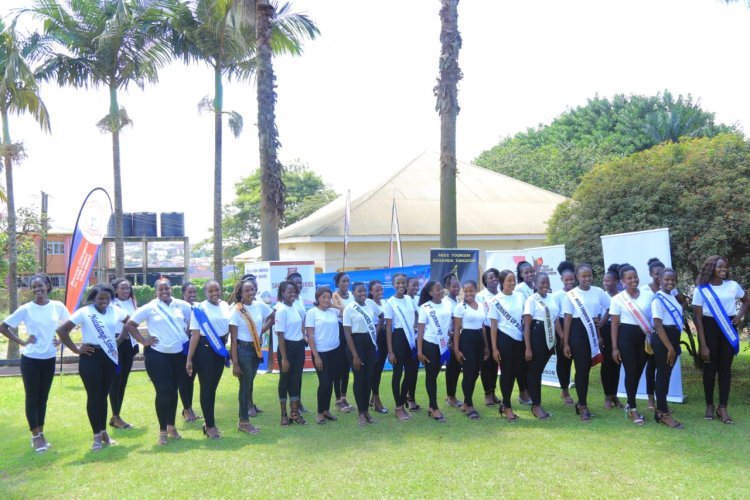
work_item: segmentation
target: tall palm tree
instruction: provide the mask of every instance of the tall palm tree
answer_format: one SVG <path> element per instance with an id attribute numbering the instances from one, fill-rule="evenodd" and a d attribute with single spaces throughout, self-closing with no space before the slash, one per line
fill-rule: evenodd
<path id="1" fill-rule="evenodd" d="M 242 116 L 233 111 L 225 112 L 223 108 L 223 76 L 241 81 L 249 81 L 256 71 L 255 30 L 253 19 L 247 15 L 250 10 L 239 0 L 195 0 L 190 2 L 172 1 L 172 46 L 176 55 L 187 62 L 203 61 L 214 70 L 214 99 L 205 98 L 199 106 L 214 113 L 215 134 L 214 139 L 215 152 L 214 159 L 214 210 L 213 233 L 214 278 L 221 283 L 223 262 L 222 211 L 221 195 L 223 115 L 228 114 L 230 127 L 236 138 L 241 133 L 243 122 Z M 276 16 L 272 36 L 272 48 L 275 54 L 287 53 L 295 55 L 301 54 L 303 38 L 314 38 L 318 33 L 317 27 L 307 16 L 291 12 L 289 4 L 284 4 Z"/>
<path id="2" fill-rule="evenodd" d="M 458 17 L 457 8 L 459 0 L 441 0 L 440 18 L 442 23 L 440 36 L 441 48 L 438 83 L 434 90 L 437 99 L 436 110 L 439 114 L 441 122 L 440 159 L 441 192 L 440 211 L 440 240 L 442 248 L 455 248 L 457 244 L 456 185 L 456 119 L 460 110 L 457 97 L 457 83 L 463 76 L 458 64 L 458 55 L 462 44 L 458 26 Z"/>
<path id="3" fill-rule="evenodd" d="M 115 235 L 115 260 L 116 274 L 121 277 L 124 273 L 123 234 L 123 219 L 120 152 L 120 131 L 132 121 L 118 103 L 118 92 L 133 83 L 142 89 L 146 82 L 156 83 L 158 70 L 170 60 L 171 54 L 164 40 L 166 17 L 158 2 L 150 0 L 34 0 L 33 7 L 27 10 L 44 23 L 44 36 L 57 46 L 58 51 L 51 54 L 44 66 L 42 76 L 47 79 L 56 79 L 59 84 L 82 88 L 103 86 L 109 90 L 109 113 L 96 124 L 104 131 L 111 134 L 114 181 Z"/>
<path id="4" fill-rule="evenodd" d="M 9 117 L 11 113 L 30 113 L 44 131 L 50 131 L 49 114 L 39 94 L 39 89 L 35 75 L 27 60 L 34 55 L 39 46 L 39 37 L 35 35 L 23 39 L 16 32 L 15 21 L 8 26 L 0 18 L 0 116 L 2 120 L 2 143 L 1 147 L 6 179 L 6 190 L 5 194 L 8 214 L 8 269 L 9 311 L 14 312 L 18 305 L 17 288 L 17 243 L 13 180 L 13 164 L 23 157 L 23 149 L 20 143 L 11 143 Z M 18 345 L 12 342 L 8 346 L 7 358 L 18 358 Z"/>

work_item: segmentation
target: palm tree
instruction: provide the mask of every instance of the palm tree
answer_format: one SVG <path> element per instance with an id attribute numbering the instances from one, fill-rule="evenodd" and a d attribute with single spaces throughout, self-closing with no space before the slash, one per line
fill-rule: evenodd
<path id="1" fill-rule="evenodd" d="M 46 79 L 56 79 L 59 84 L 82 88 L 103 86 L 109 90 L 109 113 L 97 124 L 102 131 L 111 133 L 114 182 L 115 236 L 115 266 L 118 277 L 124 275 L 123 232 L 123 218 L 120 157 L 120 131 L 131 122 L 125 110 L 118 105 L 118 91 L 126 89 L 132 83 L 143 89 L 146 82 L 157 82 L 157 71 L 170 60 L 171 54 L 163 40 L 166 24 L 165 14 L 156 1 L 144 0 L 34 0 L 33 8 L 27 10 L 44 23 L 44 36 L 58 46 L 59 51 L 51 54 L 43 68 L 42 76 Z"/>
<path id="2" fill-rule="evenodd" d="M 223 262 L 222 213 L 221 195 L 223 114 L 229 115 L 229 125 L 235 137 L 241 133 L 243 122 L 242 116 L 235 111 L 225 112 L 223 108 L 223 77 L 235 78 L 239 81 L 249 81 L 256 69 L 254 23 L 243 3 L 236 0 L 197 0 L 187 3 L 178 1 L 172 3 L 172 46 L 175 54 L 186 62 L 201 61 L 209 65 L 214 72 L 214 99 L 206 98 L 200 102 L 200 109 L 208 109 L 214 113 L 215 130 L 214 139 L 215 152 L 214 159 L 214 210 L 213 233 L 214 278 L 221 283 Z M 290 12 L 289 4 L 284 4 L 276 17 L 272 37 L 272 47 L 275 54 L 287 53 L 295 55 L 301 54 L 303 38 L 314 38 L 318 32 L 317 28 L 307 16 Z"/>
<path id="3" fill-rule="evenodd" d="M 26 59 L 32 57 L 39 47 L 39 37 L 35 35 L 24 39 L 16 33 L 15 21 L 8 27 L 0 18 L 0 116 L 2 120 L 2 144 L 1 148 L 6 178 L 6 190 L 5 195 L 8 214 L 8 268 L 9 312 L 14 312 L 18 305 L 17 288 L 17 250 L 16 219 L 13 183 L 13 164 L 23 157 L 23 149 L 20 143 L 11 143 L 9 117 L 10 113 L 29 113 L 40 125 L 43 131 L 50 131 L 49 113 L 39 95 L 39 87 L 34 73 Z M 18 357 L 18 344 L 10 342 L 7 354 L 8 359 Z"/>

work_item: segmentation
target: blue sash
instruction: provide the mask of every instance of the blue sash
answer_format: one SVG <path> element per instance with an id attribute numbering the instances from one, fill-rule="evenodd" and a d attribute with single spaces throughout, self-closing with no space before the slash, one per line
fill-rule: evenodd
<path id="1" fill-rule="evenodd" d="M 93 305 L 89 305 L 89 309 L 91 313 L 85 315 L 96 332 L 100 347 L 115 365 L 116 370 L 116 374 L 120 375 L 119 353 L 117 343 L 114 336 L 107 327 L 101 317 L 102 315 L 97 311 Z"/>
<path id="2" fill-rule="evenodd" d="M 426 308 L 429 311 L 428 314 L 433 321 L 435 326 L 439 344 L 438 344 L 440 352 L 440 365 L 444 364 L 450 360 L 450 351 L 448 347 L 449 339 L 448 332 L 443 332 L 434 305 L 427 301 L 422 307 Z"/>
<path id="3" fill-rule="evenodd" d="M 195 316 L 210 346 L 216 354 L 226 359 L 229 359 L 229 354 L 219 335 L 214 328 L 201 305 L 193 307 L 193 313 Z"/>
<path id="4" fill-rule="evenodd" d="M 698 288 L 705 302 L 725 337 L 732 347 L 736 356 L 739 351 L 739 336 L 723 306 L 714 291 L 710 285 L 701 285 Z M 705 290 L 708 290 L 708 294 L 706 294 Z"/>
<path id="5" fill-rule="evenodd" d="M 682 331 L 684 326 L 683 321 L 683 317 L 681 313 L 676 309 L 672 303 L 663 296 L 661 290 L 654 295 L 658 298 L 666 310 L 667 310 L 676 326 L 678 328 L 678 332 Z"/>

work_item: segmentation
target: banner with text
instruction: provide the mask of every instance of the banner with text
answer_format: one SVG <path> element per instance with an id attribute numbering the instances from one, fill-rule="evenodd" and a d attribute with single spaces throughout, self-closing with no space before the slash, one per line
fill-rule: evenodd
<path id="1" fill-rule="evenodd" d="M 553 245 L 555 246 L 536 247 L 514 250 L 499 250 L 486 252 L 486 263 L 485 270 L 491 268 L 495 268 L 501 271 L 505 269 L 511 270 L 515 273 L 517 264 L 525 260 L 533 265 L 536 272 L 543 272 L 549 275 L 552 292 L 562 289 L 562 284 L 557 271 L 557 267 L 561 261 L 565 260 L 565 245 Z"/>
<path id="2" fill-rule="evenodd" d="M 431 249 L 430 254 L 430 280 L 441 281 L 447 275 L 452 273 L 457 276 L 459 283 L 463 283 L 468 280 L 479 282 L 479 249 Z"/>
<path id="3" fill-rule="evenodd" d="M 420 289 L 430 278 L 430 265 L 417 265 L 412 266 L 350 271 L 346 271 L 350 278 L 351 283 L 361 281 L 366 284 L 373 280 L 378 280 L 383 284 L 384 292 L 384 298 L 390 298 L 395 292 L 392 283 L 392 276 L 398 273 L 403 273 L 409 278 L 415 277 L 419 279 L 420 283 Z M 329 286 L 333 291 L 336 288 L 333 281 L 335 273 L 322 273 L 315 276 L 315 282 L 317 287 L 324 286 Z"/>

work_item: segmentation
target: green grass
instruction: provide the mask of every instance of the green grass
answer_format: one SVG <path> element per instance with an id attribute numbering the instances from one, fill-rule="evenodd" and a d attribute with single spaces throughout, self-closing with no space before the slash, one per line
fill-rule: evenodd
<path id="1" fill-rule="evenodd" d="M 224 440 L 210 441 L 203 437 L 199 424 L 177 423 L 184 440 L 158 448 L 152 387 L 144 372 L 132 374 L 122 416 L 137 427 L 133 430 L 111 432 L 120 444 L 96 454 L 89 451 L 91 436 L 85 409 L 85 394 L 78 376 L 56 377 L 51 391 L 46 433 L 54 448 L 41 456 L 32 452 L 23 411 L 23 390 L 20 378 L 0 378 L 0 498 L 57 497 L 285 497 L 305 495 L 315 497 L 492 497 L 505 496 L 612 497 L 746 497 L 750 427 L 750 357 L 746 352 L 735 362 L 731 412 L 737 423 L 734 427 L 703 419 L 702 387 L 698 373 L 688 367 L 683 371 L 687 404 L 674 406 L 676 416 L 687 428 L 677 432 L 652 422 L 640 428 L 626 421 L 623 411 L 603 411 L 598 369 L 593 370 L 590 404 L 595 416 L 591 425 L 581 424 L 571 409 L 563 407 L 556 389 L 544 388 L 545 407 L 555 415 L 547 422 L 535 421 L 527 408 L 515 407 L 522 419 L 514 425 L 500 419 L 495 409 L 479 408 L 482 419 L 473 423 L 453 408 L 444 408 L 449 422 L 442 424 L 430 421 L 423 410 L 408 422 L 397 422 L 392 413 L 377 416 L 378 424 L 359 429 L 356 414 L 339 415 L 339 421 L 318 427 L 311 412 L 308 426 L 279 427 L 275 397 L 276 375 L 263 375 L 256 378 L 256 402 L 266 411 L 253 421 L 263 430 L 253 437 L 236 431 L 236 380 L 227 369 L 220 384 L 217 405 L 218 426 L 224 431 Z M 314 407 L 317 377 L 307 373 L 303 385 L 303 401 Z M 425 407 L 424 374 L 420 372 L 418 400 Z M 384 374 L 381 393 L 390 394 L 390 372 Z"/>

